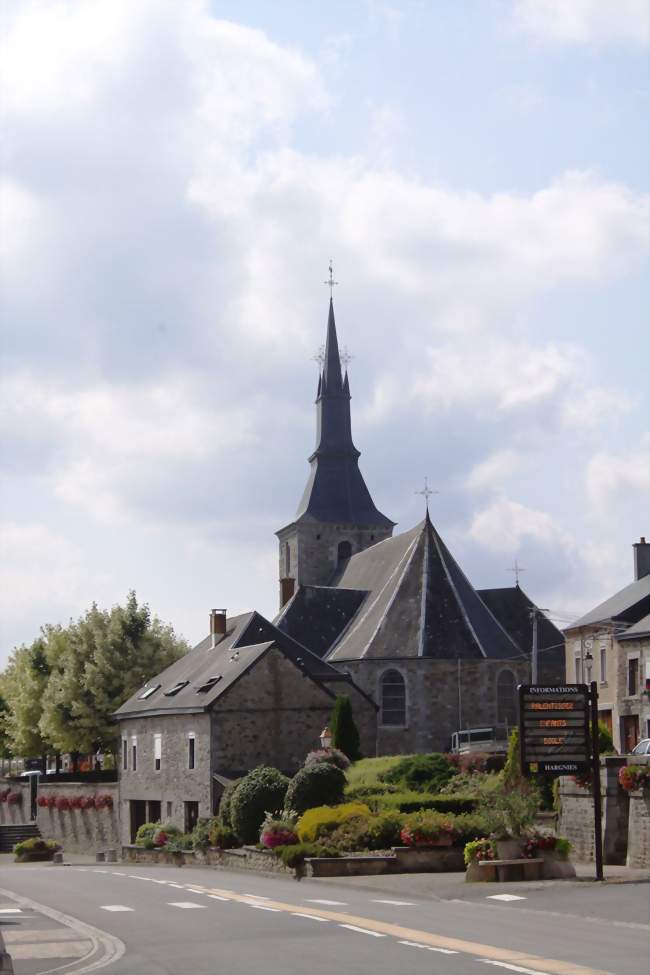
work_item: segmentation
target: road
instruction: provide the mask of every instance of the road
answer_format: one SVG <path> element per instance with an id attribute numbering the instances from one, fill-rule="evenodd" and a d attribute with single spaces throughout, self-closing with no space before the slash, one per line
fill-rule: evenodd
<path id="1" fill-rule="evenodd" d="M 132 865 L 54 866 L 48 864 L 5 869 L 0 884 L 0 921 L 18 975 L 38 975 L 56 970 L 58 975 L 104 970 L 115 975 L 250 975 L 256 971 L 271 975 L 395 975 L 486 975 L 491 972 L 547 973 L 551 975 L 590 975 L 605 972 L 615 975 L 640 975 L 646 971 L 650 939 L 647 884 L 474 885 L 462 888 L 462 898 L 405 896 L 403 883 L 398 894 L 331 881 L 303 880 L 194 868 Z M 32 944 L 47 958 L 33 958 Z"/>

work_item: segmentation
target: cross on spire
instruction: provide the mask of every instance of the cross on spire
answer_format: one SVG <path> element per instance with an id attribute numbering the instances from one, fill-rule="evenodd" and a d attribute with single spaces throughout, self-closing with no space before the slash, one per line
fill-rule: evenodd
<path id="1" fill-rule="evenodd" d="M 322 370 L 325 359 L 325 345 L 321 344 L 318 350 L 312 357 L 312 361 L 317 362 L 319 366 L 319 370 Z"/>
<path id="2" fill-rule="evenodd" d="M 426 512 L 428 513 L 429 498 L 434 494 L 440 493 L 436 489 L 431 489 L 428 484 L 428 477 L 425 476 L 424 481 L 424 487 L 422 490 L 414 492 L 419 495 L 422 495 L 425 499 Z"/>
<path id="3" fill-rule="evenodd" d="M 340 361 L 346 371 L 348 366 L 354 357 L 345 346 L 340 355 Z"/>
<path id="4" fill-rule="evenodd" d="M 516 558 L 515 558 L 513 566 L 507 570 L 515 574 L 516 585 L 519 586 L 519 574 L 527 570 L 525 568 L 520 566 Z"/>
<path id="5" fill-rule="evenodd" d="M 322 282 L 330 287 L 330 297 L 332 300 L 333 294 L 333 287 L 339 284 L 333 278 L 333 264 L 332 259 L 330 259 L 329 266 L 329 277 L 326 281 Z"/>

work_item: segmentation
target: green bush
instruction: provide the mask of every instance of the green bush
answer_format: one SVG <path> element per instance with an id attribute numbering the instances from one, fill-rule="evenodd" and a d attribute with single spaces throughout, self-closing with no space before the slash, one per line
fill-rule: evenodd
<path id="1" fill-rule="evenodd" d="M 394 794 L 400 791 L 398 786 L 390 785 L 384 784 L 359 786 L 352 788 L 346 787 L 345 794 L 346 801 L 363 801 L 375 799 L 380 799 L 390 794 Z"/>
<path id="2" fill-rule="evenodd" d="M 258 841 L 261 827 L 267 811 L 273 812 L 282 808 L 289 783 L 289 779 L 275 768 L 261 766 L 251 771 L 239 783 L 233 793 L 230 802 L 230 815 L 231 825 L 235 832 L 244 843 L 254 843 Z M 332 766 L 323 766 L 342 775 L 341 771 Z M 312 766 L 309 771 L 320 767 Z"/>
<path id="3" fill-rule="evenodd" d="M 479 806 L 479 812 L 483 818 L 487 827 L 486 831 L 498 838 L 519 837 L 525 830 L 533 825 L 540 803 L 539 793 L 534 788 L 529 791 L 521 791 L 517 789 L 506 789 L 502 792 L 482 801 Z"/>
<path id="4" fill-rule="evenodd" d="M 468 812 L 452 816 L 455 833 L 454 845 L 459 845 L 463 846 L 470 841 L 485 836 L 489 831 L 489 824 L 483 814 L 475 812 Z"/>
<path id="5" fill-rule="evenodd" d="M 160 827 L 160 823 L 144 823 L 137 830 L 136 835 L 135 844 L 139 846 L 145 846 L 145 842 L 150 840 L 153 841 L 153 837 L 155 833 Z"/>
<path id="6" fill-rule="evenodd" d="M 568 859 L 569 854 L 573 844 L 566 838 L 562 837 L 556 837 L 555 845 L 554 849 L 559 858 L 564 860 Z"/>
<path id="7" fill-rule="evenodd" d="M 285 810 L 300 815 L 310 808 L 325 805 L 334 805 L 343 801 L 346 780 L 344 772 L 334 765 L 327 763 L 316 763 L 301 768 L 290 782 L 285 799 Z"/>
<path id="8" fill-rule="evenodd" d="M 598 722 L 598 729 L 599 751 L 601 755 L 616 754 L 612 735 L 608 728 L 603 722 Z"/>
<path id="9" fill-rule="evenodd" d="M 396 765 L 380 776 L 381 780 L 413 791 L 438 793 L 458 771 L 445 755 L 436 752 L 432 754 L 407 756 Z"/>
<path id="10" fill-rule="evenodd" d="M 319 842 L 326 846 L 335 848 L 341 852 L 349 852 L 369 849 L 370 840 L 369 821 L 366 817 L 356 817 L 347 820 L 331 830 L 326 828 L 319 830 L 318 837 Z"/>
<path id="11" fill-rule="evenodd" d="M 396 811 L 388 811 L 373 817 L 369 820 L 368 829 L 369 840 L 368 845 L 370 850 L 384 850 L 396 845 L 401 845 L 400 833 L 404 823 L 404 816 L 400 812 Z"/>
<path id="12" fill-rule="evenodd" d="M 401 792 L 393 794 L 389 794 L 377 800 L 378 808 L 387 810 L 393 808 L 405 813 L 410 813 L 422 810 L 432 810 L 443 813 L 459 814 L 474 811 L 480 802 L 476 797 L 456 795 L 430 795 L 413 792 Z M 368 800 L 371 805 L 373 800 Z"/>
<path id="13" fill-rule="evenodd" d="M 276 847 L 273 852 L 280 858 L 284 865 L 291 868 L 295 868 L 301 865 L 306 857 L 339 857 L 339 852 L 332 848 L 318 844 L 310 843 L 302 843 L 294 845 Z"/>
<path id="14" fill-rule="evenodd" d="M 336 697 L 335 705 L 330 721 L 333 747 L 343 752 L 353 762 L 361 759 L 360 744 L 360 736 L 354 720 L 350 698 L 344 695 Z"/>
<path id="15" fill-rule="evenodd" d="M 221 849 L 232 849 L 240 846 L 241 844 L 237 836 L 231 828 L 218 823 L 214 824 L 210 831 L 209 838 L 209 846 Z"/>
<path id="16" fill-rule="evenodd" d="M 200 818 L 194 828 L 191 834 L 192 844 L 192 848 L 198 850 L 205 850 L 209 845 L 209 835 L 212 828 L 220 823 L 218 817 L 212 817 L 210 818 Z"/>
<path id="17" fill-rule="evenodd" d="M 222 824 L 228 827 L 232 827 L 231 814 L 231 803 L 232 797 L 236 789 L 242 780 L 241 778 L 233 780 L 226 785 L 220 800 L 218 812 L 219 818 Z"/>
<path id="18" fill-rule="evenodd" d="M 13 848 L 13 853 L 18 856 L 29 853 L 49 853 L 53 854 L 61 849 L 61 845 L 54 840 L 46 840 L 39 837 L 33 837 L 16 843 Z"/>
<path id="19" fill-rule="evenodd" d="M 464 861 L 466 866 L 475 861 L 483 860 L 494 859 L 496 854 L 495 844 L 489 838 L 478 838 L 468 842 L 464 845 Z"/>
<path id="20" fill-rule="evenodd" d="M 361 803 L 346 803 L 334 807 L 326 805 L 308 809 L 301 817 L 297 823 L 296 830 L 302 843 L 315 841 L 320 834 L 321 830 L 333 830 L 343 823 L 350 819 L 361 817 L 369 818 L 371 814 L 368 806 Z"/>

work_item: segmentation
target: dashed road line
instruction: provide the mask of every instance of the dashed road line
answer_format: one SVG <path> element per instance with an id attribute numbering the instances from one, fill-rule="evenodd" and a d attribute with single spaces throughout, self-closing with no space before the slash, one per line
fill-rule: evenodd
<path id="1" fill-rule="evenodd" d="M 195 902 L 168 902 L 168 906 L 176 907 L 182 909 L 207 909 L 207 905 L 202 904 Z"/>
<path id="2" fill-rule="evenodd" d="M 243 893 L 242 896 L 248 897 L 252 898 L 257 901 L 269 900 L 270 898 L 266 896 L 249 893 Z"/>
<path id="3" fill-rule="evenodd" d="M 454 950 L 437 947 L 406 940 L 401 940 L 397 942 L 403 945 L 417 948 L 436 952 L 450 955 L 451 954 L 457 954 L 458 952 Z"/>
<path id="4" fill-rule="evenodd" d="M 397 906 L 416 906 L 414 902 L 407 902 L 398 900 L 382 899 L 372 899 L 371 902 L 381 904 Z"/>
<path id="5" fill-rule="evenodd" d="M 364 934 L 375 937 L 384 937 L 386 936 L 382 933 L 366 929 L 355 925 L 342 923 L 338 926 L 355 932 Z"/>
<path id="6" fill-rule="evenodd" d="M 538 969 L 532 969 L 490 959 L 478 958 L 477 961 L 496 966 L 525 975 L 548 975 L 548 973 Z"/>
<path id="7" fill-rule="evenodd" d="M 111 912 L 131 912 L 135 910 L 131 907 L 123 905 L 100 905 L 100 909 Z"/>
<path id="8" fill-rule="evenodd" d="M 215 894 L 209 893 L 208 892 L 207 896 L 212 899 L 228 902 L 230 898 Z"/>
<path id="9" fill-rule="evenodd" d="M 249 902 L 249 906 L 256 909 L 265 911 L 277 913 L 281 912 L 280 909 L 276 908 L 269 907 L 265 905 L 259 903 L 255 903 Z"/>
<path id="10" fill-rule="evenodd" d="M 168 882 L 168 886 L 179 889 L 183 890 L 186 889 L 184 885 L 175 883 L 173 882 Z"/>
<path id="11" fill-rule="evenodd" d="M 308 919 L 323 923 L 328 923 L 328 919 L 316 915 L 308 914 L 300 912 L 291 912 L 291 915 L 295 917 L 307 918 Z"/>
<path id="12" fill-rule="evenodd" d="M 19 908 L 0 908 L 0 914 L 4 915 L 7 914 L 21 914 L 22 910 Z"/>
<path id="13" fill-rule="evenodd" d="M 347 902 L 343 902 L 335 900 L 319 899 L 306 899 L 308 903 L 312 903 L 324 905 L 329 906 L 347 906 Z"/>
<path id="14" fill-rule="evenodd" d="M 504 894 L 487 895 L 487 899 L 492 899 L 507 902 L 522 900 L 526 899 L 526 897 L 512 894 L 502 893 Z"/>

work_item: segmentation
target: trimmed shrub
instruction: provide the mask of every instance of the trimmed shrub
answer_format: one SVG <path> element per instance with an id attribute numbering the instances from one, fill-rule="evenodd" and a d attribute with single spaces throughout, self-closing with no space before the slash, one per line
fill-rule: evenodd
<path id="1" fill-rule="evenodd" d="M 426 755 L 415 755 L 406 757 L 392 768 L 380 775 L 380 780 L 393 784 L 400 785 L 404 788 L 419 792 L 427 792 L 436 793 L 442 790 L 452 777 L 457 774 L 457 770 L 447 756 L 439 753 L 433 753 Z"/>
<path id="2" fill-rule="evenodd" d="M 191 834 L 193 849 L 204 850 L 210 845 L 209 835 L 213 827 L 220 824 L 218 817 L 200 818 L 194 828 Z"/>
<path id="3" fill-rule="evenodd" d="M 401 843 L 401 830 L 404 824 L 404 815 L 397 811 L 389 811 L 373 817 L 368 823 L 369 849 L 378 850 L 384 850 Z"/>
<path id="4" fill-rule="evenodd" d="M 230 827 L 217 823 L 212 826 L 209 835 L 209 846 L 219 849 L 229 849 L 239 847 L 241 844 L 238 838 L 234 832 Z"/>
<path id="5" fill-rule="evenodd" d="M 322 748 L 308 753 L 304 763 L 305 766 L 324 762 L 332 764 L 345 771 L 350 767 L 350 761 L 346 755 L 340 750 L 336 748 Z"/>
<path id="6" fill-rule="evenodd" d="M 285 866 L 292 868 L 296 868 L 300 866 L 307 857 L 339 857 L 339 852 L 332 848 L 318 844 L 310 843 L 301 843 L 296 845 L 275 847 L 274 851 L 275 855 L 279 857 Z"/>
<path id="7" fill-rule="evenodd" d="M 367 805 L 360 803 L 347 803 L 332 807 L 326 805 L 308 809 L 298 821 L 296 829 L 302 843 L 314 842 L 320 834 L 321 830 L 333 830 L 343 823 L 351 819 L 361 817 L 370 818 L 371 813 Z"/>
<path id="8" fill-rule="evenodd" d="M 310 808 L 325 805 L 334 805 L 343 801 L 346 780 L 344 772 L 334 765 L 327 763 L 319 763 L 306 766 L 299 770 L 290 783 L 286 793 L 285 810 L 300 815 Z"/>
<path id="9" fill-rule="evenodd" d="M 356 761 L 362 758 L 360 750 L 360 736 L 353 717 L 352 706 L 349 696 L 341 695 L 336 697 L 335 704 L 330 721 L 330 727 L 332 735 L 332 743 L 335 748 L 340 750 L 352 761 Z"/>
<path id="10" fill-rule="evenodd" d="M 348 820 L 331 830 L 325 829 L 319 830 L 318 837 L 319 842 L 325 845 L 330 846 L 342 852 L 350 852 L 368 849 L 370 841 L 369 820 L 364 817 L 355 817 Z"/>
<path id="11" fill-rule="evenodd" d="M 220 800 L 218 812 L 219 818 L 223 825 L 232 828 L 231 813 L 231 801 L 235 791 L 242 780 L 241 778 L 233 780 L 226 785 Z"/>
<path id="12" fill-rule="evenodd" d="M 473 796 L 451 795 L 442 794 L 436 796 L 413 792 L 400 792 L 389 794 L 368 800 L 368 804 L 378 812 L 394 809 L 404 813 L 410 813 L 422 810 L 432 810 L 443 813 L 459 814 L 472 812 L 478 807 L 480 800 Z"/>
<path id="13" fill-rule="evenodd" d="M 140 846 L 145 846 L 146 841 L 153 840 L 154 835 L 160 828 L 160 823 L 143 823 L 136 832 L 135 845 Z"/>
<path id="14" fill-rule="evenodd" d="M 407 817 L 401 832 L 401 839 L 407 846 L 418 847 L 429 847 L 438 845 L 455 837 L 454 818 L 431 811 L 421 811 Z"/>
<path id="15" fill-rule="evenodd" d="M 289 779 L 276 769 L 263 766 L 253 770 L 244 777 L 235 789 L 230 802 L 230 816 L 232 828 L 244 843 L 256 843 L 267 811 L 273 812 L 282 808 L 289 784 Z M 340 776 L 344 775 L 332 766 L 323 766 L 333 771 L 337 771 Z"/>

